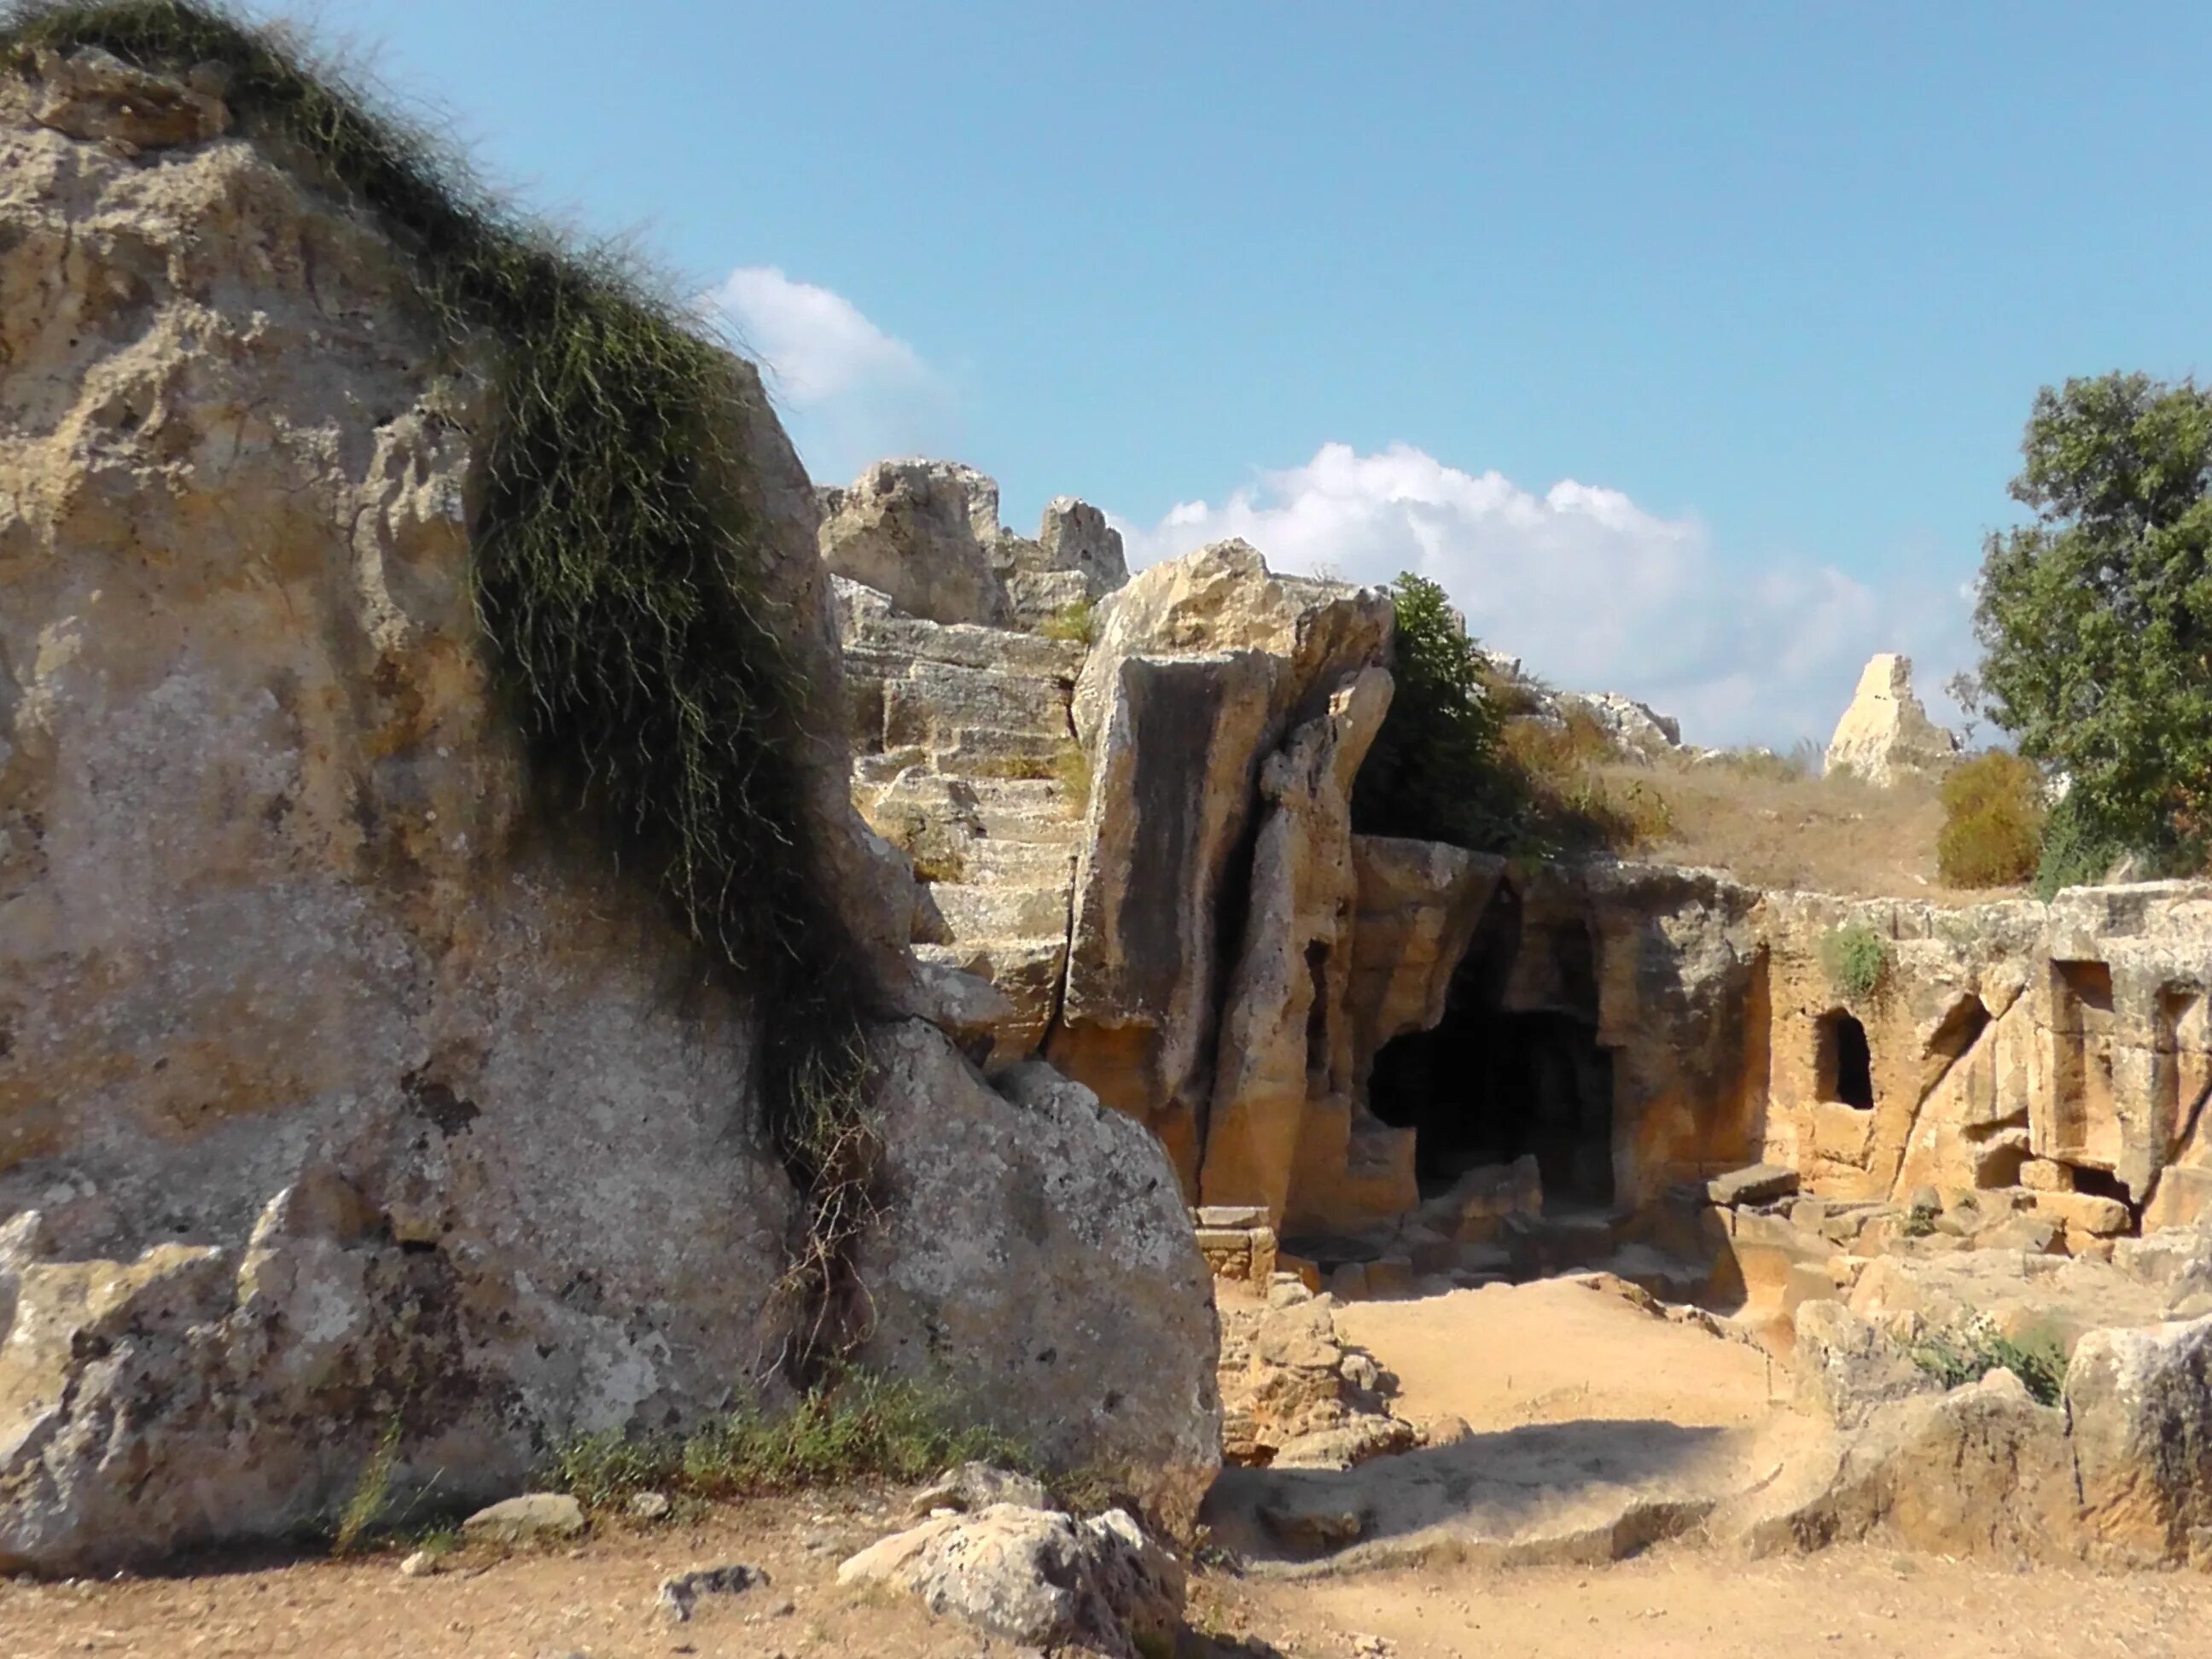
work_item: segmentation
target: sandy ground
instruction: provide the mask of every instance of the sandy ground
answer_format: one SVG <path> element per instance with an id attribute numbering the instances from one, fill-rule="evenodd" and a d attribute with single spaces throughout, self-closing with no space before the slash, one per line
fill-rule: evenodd
<path id="1" fill-rule="evenodd" d="M 879 1594 L 847 1594 L 833 1583 L 837 1561 L 902 1522 L 902 1493 L 857 1490 L 720 1508 L 656 1528 L 605 1528 L 580 1546 L 503 1557 L 459 1555 L 437 1577 L 402 1577 L 395 1552 L 353 1559 L 185 1564 L 173 1576 L 68 1584 L 0 1583 L 0 1655 L 313 1656 L 313 1659 L 635 1658 L 640 1656 L 895 1656 L 896 1659 L 968 1659 L 1020 1650 Z M 1192 1650 L 1267 1659 L 1724 1659 L 1801 1654 L 1876 1659 L 2161 1659 L 2212 1655 L 2212 1580 L 2181 1573 L 2106 1577 L 2045 1567 L 2030 1573 L 1863 1547 L 1753 1563 L 1724 1548 L 1674 1542 L 1607 1566 L 1478 1566 L 1445 1553 L 1419 1566 L 1288 1579 L 1202 1572 L 1193 1583 L 1192 1624 L 1223 1645 Z M 1539 1519 L 1580 1483 L 1603 1483 L 1674 1435 L 1767 1449 L 1807 1425 L 1777 1401 L 1788 1383 L 1756 1348 L 1653 1317 L 1615 1297 L 1568 1282 L 1346 1308 L 1343 1326 L 1401 1377 L 1408 1412 L 1462 1416 L 1474 1431 L 1453 1479 L 1438 1480 L 1434 1452 L 1370 1464 L 1352 1473 L 1400 1504 L 1408 1489 L 1496 1515 L 1498 1484 L 1518 1481 Z M 770 1583 L 674 1625 L 653 1607 L 657 1583 L 667 1574 L 738 1560 L 768 1569 Z"/>
<path id="2" fill-rule="evenodd" d="M 1790 1392 L 1788 1372 L 1759 1348 L 1658 1319 L 1621 1297 L 1564 1279 L 1517 1286 L 1498 1285 L 1415 1300 L 1353 1303 L 1338 1310 L 1337 1326 L 1344 1338 L 1366 1348 L 1400 1379 L 1397 1408 L 1416 1419 L 1446 1414 L 1461 1417 L 1479 1432 L 1577 1420 L 1661 1419 L 1689 1425 L 1736 1427 L 1759 1422 Z"/>
<path id="3" fill-rule="evenodd" d="M 457 1552 L 446 1571 L 425 1578 L 403 1577 L 397 1550 L 350 1559 L 187 1564 L 176 1576 L 66 1583 L 0 1583 L 0 1654 L 16 1659 L 51 1655 L 311 1656 L 313 1659 L 500 1659 L 640 1658 L 644 1656 L 900 1656 L 900 1659 L 964 1659 L 1018 1650 L 878 1593 L 846 1593 L 834 1583 L 836 1562 L 900 1524 L 899 1494 L 857 1491 L 726 1507 L 659 1528 L 604 1527 L 581 1546 L 497 1555 Z M 665 1576 L 734 1561 L 766 1568 L 769 1583 L 738 1596 L 708 1598 L 688 1623 L 674 1624 L 655 1607 L 657 1587 Z"/>
<path id="4" fill-rule="evenodd" d="M 1936 1559 L 1844 1547 L 1802 1559 L 1747 1563 L 1686 1547 L 1667 1547 L 1646 1557 L 1596 1570 L 1535 1568 L 1487 1572 L 1433 1568 L 1299 1583 L 1239 1585 L 1237 1607 L 1247 1628 L 1278 1632 L 1279 1651 L 1297 1657 L 1360 1654 L 1359 1637 L 1381 1637 L 1397 1659 L 1776 1659 L 1782 1656 L 1835 1656 L 1835 1659 L 2180 1659 L 2212 1653 L 2212 1583 L 2187 1574 L 2102 1577 L 2045 1568 L 2022 1574 Z"/>

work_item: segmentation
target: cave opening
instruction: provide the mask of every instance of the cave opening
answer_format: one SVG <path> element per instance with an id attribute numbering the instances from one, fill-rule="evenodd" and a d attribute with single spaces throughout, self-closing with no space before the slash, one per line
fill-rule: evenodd
<path id="1" fill-rule="evenodd" d="M 1870 1048 L 1864 1025 L 1854 1016 L 1842 1010 L 1832 1010 L 1820 1017 L 1816 1026 L 1816 1066 L 1818 1093 L 1822 1100 L 1843 1104 L 1861 1110 L 1871 1110 L 1875 1104 Z"/>
<path id="2" fill-rule="evenodd" d="M 1613 1202 L 1613 1055 L 1597 1042 L 1596 985 L 1589 938 L 1582 928 L 1547 930 L 1541 942 L 1536 1008 L 1505 1006 L 1522 940 L 1516 905 L 1502 889 L 1449 992 L 1443 1019 L 1433 1030 L 1401 1036 L 1378 1052 L 1370 1081 L 1369 1106 L 1385 1123 L 1414 1129 L 1416 1174 L 1424 1198 L 1444 1191 L 1471 1170 L 1535 1156 L 1547 1211 L 1610 1207 Z"/>

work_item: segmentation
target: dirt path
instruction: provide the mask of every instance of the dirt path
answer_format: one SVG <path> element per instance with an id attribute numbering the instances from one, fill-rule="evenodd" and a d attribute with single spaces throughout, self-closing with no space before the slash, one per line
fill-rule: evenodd
<path id="1" fill-rule="evenodd" d="M 401 1576 L 397 1552 L 349 1560 L 222 1565 L 179 1577 L 64 1583 L 0 1583 L 0 1654 L 14 1659 L 85 1654 L 248 1659 L 299 1655 L 309 1659 L 642 1659 L 664 1656 L 899 1656 L 899 1659 L 966 1659 L 1016 1650 L 890 1597 L 838 1589 L 834 1568 L 845 1556 L 903 1523 L 894 1494 L 856 1492 L 720 1508 L 681 1525 L 603 1530 L 580 1547 L 495 1558 L 456 1555 L 452 1570 L 420 1579 Z M 769 1583 L 742 1595 L 705 1600 L 690 1623 L 673 1624 L 654 1607 L 658 1583 L 670 1574 L 735 1562 L 765 1567 Z"/>
<path id="2" fill-rule="evenodd" d="M 1777 1659 L 1784 1655 L 1864 1659 L 2189 1659 L 2212 1652 L 2212 1583 L 2188 1575 L 2100 1576 L 2045 1568 L 2022 1574 L 1936 1559 L 1841 1547 L 1808 1559 L 1745 1563 L 1718 1553 L 1670 1546 L 1645 1558 L 1593 1570 L 1535 1568 L 1486 1572 L 1437 1568 L 1297 1583 L 1239 1585 L 1236 1604 L 1245 1629 L 1277 1635 L 1280 1651 L 1301 1658 L 1357 1655 L 1360 1636 L 1383 1638 L 1396 1659 Z"/>

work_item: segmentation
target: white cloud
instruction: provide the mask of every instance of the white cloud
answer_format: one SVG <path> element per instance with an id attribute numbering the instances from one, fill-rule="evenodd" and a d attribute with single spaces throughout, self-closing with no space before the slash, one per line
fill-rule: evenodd
<path id="1" fill-rule="evenodd" d="M 1328 443 L 1306 465 L 1267 474 L 1219 502 L 1182 502 L 1150 529 L 1121 524 L 1133 567 L 1234 535 L 1253 542 L 1279 569 L 1328 571 L 1348 580 L 1377 584 L 1410 569 L 1441 583 L 1486 645 L 1522 656 L 1529 670 L 1565 689 L 1625 691 L 1681 719 L 1690 742 L 1787 744 L 1802 736 L 1826 739 L 1870 653 L 1899 649 L 1915 656 L 1917 688 L 1934 708 L 1944 678 L 1970 658 L 1966 605 L 1948 584 L 1872 586 L 1835 569 L 1802 561 L 1771 563 L 1756 574 L 1718 558 L 1702 521 L 1654 514 L 1618 490 L 1562 480 L 1539 495 L 1493 471 L 1473 475 L 1403 444 L 1367 455 Z"/>
<path id="2" fill-rule="evenodd" d="M 844 296 L 822 286 L 794 280 L 775 266 L 744 266 L 702 297 L 704 306 L 726 321 L 741 349 L 758 362 L 809 472 L 818 481 L 842 483 L 872 460 L 896 454 L 958 453 L 956 402 L 943 379 L 909 343 L 886 332 Z"/>

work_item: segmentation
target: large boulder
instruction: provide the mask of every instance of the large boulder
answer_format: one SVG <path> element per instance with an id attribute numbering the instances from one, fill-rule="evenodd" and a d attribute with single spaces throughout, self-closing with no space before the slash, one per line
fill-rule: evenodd
<path id="1" fill-rule="evenodd" d="M 1817 1548 L 1837 1543 L 1874 1540 L 1951 1556 L 1992 1558 L 2005 1561 L 2065 1559 L 2075 1553 L 2074 1485 L 2062 1412 L 2037 1404 L 2010 1370 L 1994 1370 L 1972 1384 L 1941 1394 L 1899 1400 L 1879 1409 L 1828 1457 L 1808 1457 L 1759 1501 L 1766 1512 L 1741 1528 L 1753 1549 Z"/>
<path id="2" fill-rule="evenodd" d="M 1911 659 L 1887 652 L 1872 657 L 1863 670 L 1852 700 L 1838 722 L 1826 751 L 1826 766 L 1831 773 L 1847 770 L 1862 780 L 1886 788 L 1907 775 L 1936 775 L 1954 762 L 1962 746 L 1956 734 L 1930 720 L 1912 688 Z"/>
<path id="3" fill-rule="evenodd" d="M 2066 1373 L 2064 1401 L 2082 1518 L 2093 1555 L 2117 1565 L 2153 1565 L 2190 1559 L 2212 1536 L 2212 1317 L 2149 1328 L 2094 1330 L 2081 1340 Z"/>
<path id="4" fill-rule="evenodd" d="M 567 1436 L 672 1427 L 779 1389 L 765 1373 L 789 1330 L 775 1293 L 798 1242 L 800 1196 L 757 1126 L 761 1051 L 756 1010 L 701 974 L 696 951 L 592 839 L 543 811 L 481 634 L 471 584 L 471 526 L 491 413 L 473 355 L 433 333 L 399 258 L 365 218 L 317 193 L 229 127 L 211 94 L 87 54 L 0 82 L 0 1563 L 73 1571 L 326 1520 L 373 1480 L 399 1499 L 434 1480 L 441 1503 L 501 1497 Z M 1168 1486 L 1202 1480 L 1211 1435 L 1212 1330 L 1188 1232 L 1156 1152 L 1002 1102 L 962 1073 L 991 1130 L 999 1178 L 922 1227 L 893 1212 L 871 1262 L 888 1273 L 916 1233 L 939 1273 L 1005 1272 L 1025 1295 L 1078 1285 L 1096 1329 L 1158 1316 L 1161 1352 L 1120 1371 L 1112 1407 L 1059 1414 L 1057 1445 L 1073 1461 L 1173 1443 Z M 842 696 L 811 489 L 749 368 L 732 362 L 733 447 L 778 633 L 826 712 Z M 802 811 L 827 900 L 870 945 L 889 1002 L 908 995 L 913 882 L 851 810 L 843 734 L 826 719 L 808 741 Z M 1032 1334 L 1005 1321 L 945 1333 L 940 1359 L 1020 1397 Z M 1080 1209 L 1125 1179 L 1164 1189 L 1133 1244 Z M 933 1121 L 892 1089 L 894 1172 L 944 1163 Z M 989 1306 L 1006 1288 L 939 1279 L 941 1297 Z"/>
<path id="5" fill-rule="evenodd" d="M 987 555 L 985 544 L 997 531 L 998 495 L 995 483 L 974 469 L 952 462 L 912 459 L 878 461 L 849 486 L 821 490 L 820 551 L 830 572 L 887 594 L 894 605 L 910 616 L 945 623 L 1000 624 L 1007 619 L 1006 597 Z"/>
<path id="6" fill-rule="evenodd" d="M 1137 1125 L 1039 1061 L 1015 1067 L 994 1092 L 936 1030 L 916 1020 L 891 1032 L 884 1048 L 882 1217 L 858 1261 L 877 1322 L 860 1359 L 884 1370 L 951 1384 L 985 1417 L 1062 1466 L 1085 1462 L 1112 1476 L 1163 1523 L 1178 1531 L 1189 1524 L 1220 1461 L 1217 1328 L 1206 1268 L 1162 1148 Z"/>

